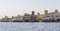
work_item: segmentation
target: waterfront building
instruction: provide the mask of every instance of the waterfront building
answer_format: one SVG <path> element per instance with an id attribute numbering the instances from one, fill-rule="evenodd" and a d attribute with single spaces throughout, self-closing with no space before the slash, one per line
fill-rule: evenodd
<path id="1" fill-rule="evenodd" d="M 9 22 L 7 21 L 12 22 L 38 22 L 36 21 L 41 22 L 42 22 L 46 20 L 60 20 L 60 14 L 56 8 L 55 12 L 50 12 L 49 14 L 47 9 L 46 11 L 45 9 L 44 14 L 37 13 L 37 14 L 36 16 L 34 11 L 33 10 L 31 14 L 29 14 L 25 13 L 24 16 L 18 15 L 16 17 L 12 16 L 10 19 L 8 16 L 5 16 L 4 19 L 3 17 L 1 21 L 5 21 Z"/>
<path id="2" fill-rule="evenodd" d="M 44 15 L 46 16 L 42 19 L 45 20 L 55 20 L 56 17 L 52 15 L 58 14 L 59 13 L 58 10 L 55 10 L 55 12 L 48 13 L 48 15 Z"/>
<path id="3" fill-rule="evenodd" d="M 31 21 L 31 14 L 29 14 L 25 13 L 23 17 L 23 19 L 26 23 L 27 22 Z"/>
<path id="4" fill-rule="evenodd" d="M 2 18 L 1 21 L 2 22 L 9 22 L 9 20 L 8 16 L 6 16 Z"/>
<path id="5" fill-rule="evenodd" d="M 23 17 L 23 20 L 27 22 L 32 22 L 36 21 L 36 16 L 34 11 L 32 11 L 32 14 L 29 14 L 25 13 Z"/>
<path id="6" fill-rule="evenodd" d="M 36 21 L 37 20 L 41 21 L 40 22 L 44 20 L 52 20 L 53 18 L 52 14 L 53 15 L 60 12 L 57 11 L 59 10 L 55 10 L 55 12 L 48 13 L 48 10 L 45 10 L 45 14 L 43 14 L 37 15 Z"/>
<path id="7" fill-rule="evenodd" d="M 19 15 L 18 15 L 15 17 L 11 16 L 13 17 L 9 19 L 13 22 L 22 22 L 23 20 L 23 16 Z"/>
<path id="8" fill-rule="evenodd" d="M 13 20 L 11 20 L 15 17 L 13 15 L 10 19 L 9 17 L 9 22 L 13 22 Z"/>
<path id="9" fill-rule="evenodd" d="M 57 13 L 52 15 L 54 20 L 58 21 L 59 20 L 60 22 L 60 13 Z"/>

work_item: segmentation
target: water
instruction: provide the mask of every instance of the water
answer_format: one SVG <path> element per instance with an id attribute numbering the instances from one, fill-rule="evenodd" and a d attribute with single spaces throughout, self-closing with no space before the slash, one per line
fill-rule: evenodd
<path id="1" fill-rule="evenodd" d="M 60 31 L 60 23 L 46 23 L 42 22 L 34 23 L 29 23 L 17 22 L 0 22 L 0 31 Z"/>

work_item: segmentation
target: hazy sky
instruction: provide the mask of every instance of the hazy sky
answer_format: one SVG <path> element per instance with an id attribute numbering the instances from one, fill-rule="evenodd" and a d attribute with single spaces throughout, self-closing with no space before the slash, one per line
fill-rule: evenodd
<path id="1" fill-rule="evenodd" d="M 5 16 L 15 16 L 19 14 L 22 15 L 25 13 L 27 13 L 31 14 L 31 11 L 35 11 L 37 14 L 37 12 L 42 13 L 44 13 L 44 10 L 49 10 L 47 11 L 52 12 L 56 9 L 60 10 L 60 0 L 0 0 L 0 17 Z"/>

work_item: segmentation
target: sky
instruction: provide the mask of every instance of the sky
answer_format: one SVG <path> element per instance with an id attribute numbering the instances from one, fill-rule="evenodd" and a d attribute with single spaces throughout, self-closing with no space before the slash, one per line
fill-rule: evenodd
<path id="1" fill-rule="evenodd" d="M 60 0 L 0 0 L 0 18 L 4 16 L 15 16 L 19 14 L 20 15 L 24 15 L 24 13 L 28 13 L 31 14 L 31 11 L 35 11 L 36 15 L 39 11 L 39 13 L 44 13 L 45 10 L 48 10 L 50 12 L 54 12 L 55 9 L 58 9 L 60 12 Z"/>

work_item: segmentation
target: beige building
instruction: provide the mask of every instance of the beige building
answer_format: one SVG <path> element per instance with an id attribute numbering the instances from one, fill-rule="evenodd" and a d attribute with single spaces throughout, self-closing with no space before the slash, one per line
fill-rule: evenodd
<path id="1" fill-rule="evenodd" d="M 1 21 L 2 22 L 9 22 L 9 20 L 8 16 L 6 16 L 2 18 Z"/>
<path id="2" fill-rule="evenodd" d="M 15 17 L 12 16 L 10 19 L 10 22 L 16 21 L 16 22 L 20 21 L 21 23 L 23 20 L 23 16 L 19 15 L 18 15 Z"/>
<path id="3" fill-rule="evenodd" d="M 8 18 L 8 16 L 3 17 L 1 21 L 2 22 L 10 22 L 17 21 L 15 22 L 19 21 L 23 21 L 23 16 L 18 15 L 15 17 L 12 16 L 11 18 Z"/>
<path id="4" fill-rule="evenodd" d="M 25 13 L 23 17 L 23 20 L 26 21 L 31 21 L 31 14 L 29 14 Z"/>
<path id="5" fill-rule="evenodd" d="M 60 14 L 57 9 L 56 11 L 55 9 L 55 12 L 48 13 L 48 10 L 43 11 L 46 13 L 44 14 L 37 13 L 37 14 L 36 16 L 34 11 L 32 11 L 32 14 L 29 14 L 25 13 L 24 16 L 19 15 L 15 17 L 11 16 L 13 17 L 9 18 L 6 16 L 3 18 L 2 17 L 2 21 L 7 21 L 11 22 L 16 21 L 24 21 L 22 22 L 26 21 L 29 22 L 38 21 L 42 22 L 44 20 L 57 19 L 59 19 L 60 18 Z"/>
<path id="6" fill-rule="evenodd" d="M 32 14 L 29 14 L 25 13 L 23 19 L 23 20 L 29 22 L 27 21 L 32 22 L 36 20 L 36 16 L 34 11 L 32 11 Z"/>
<path id="7" fill-rule="evenodd" d="M 52 15 L 58 13 L 58 10 L 55 10 L 55 12 L 48 13 L 48 10 L 45 10 L 45 14 L 41 14 L 36 16 L 38 17 L 35 19 L 40 21 L 52 19 Z"/>
<path id="8" fill-rule="evenodd" d="M 54 20 L 60 20 L 60 13 L 57 13 L 52 15 Z"/>

